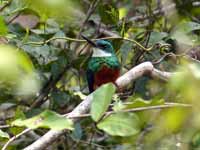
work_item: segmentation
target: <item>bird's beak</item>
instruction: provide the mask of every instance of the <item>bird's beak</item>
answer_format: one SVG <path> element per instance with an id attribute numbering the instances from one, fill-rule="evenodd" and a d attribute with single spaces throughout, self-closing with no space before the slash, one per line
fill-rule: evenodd
<path id="1" fill-rule="evenodd" d="M 91 40 L 83 35 L 81 35 L 83 39 L 85 39 L 88 43 L 94 47 L 97 47 L 96 43 Z"/>

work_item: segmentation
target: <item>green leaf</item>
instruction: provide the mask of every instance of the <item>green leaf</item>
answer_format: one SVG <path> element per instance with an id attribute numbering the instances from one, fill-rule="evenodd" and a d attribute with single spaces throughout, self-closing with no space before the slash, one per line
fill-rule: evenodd
<path id="1" fill-rule="evenodd" d="M 126 16 L 128 12 L 128 11 L 125 7 L 121 7 L 120 9 L 119 7 L 119 19 L 121 19 L 125 17 L 126 17 Z"/>
<path id="2" fill-rule="evenodd" d="M 6 25 L 2 16 L 0 16 L 0 36 L 5 36 L 6 35 L 8 30 Z"/>
<path id="3" fill-rule="evenodd" d="M 118 9 L 111 5 L 105 4 L 104 5 L 100 5 L 99 8 L 99 14 L 101 18 L 102 21 L 106 24 L 117 24 L 119 20 L 119 13 Z"/>
<path id="4" fill-rule="evenodd" d="M 133 44 L 129 42 L 125 41 L 125 43 L 124 41 L 120 48 L 121 56 L 122 60 L 122 64 L 124 64 L 128 63 L 129 60 L 130 62 L 130 58 L 129 57 L 133 55 L 130 55 L 130 52 L 133 52 L 131 51 L 133 48 Z"/>
<path id="5" fill-rule="evenodd" d="M 91 113 L 90 111 L 93 120 L 96 121 L 98 121 L 102 116 L 108 108 L 110 103 L 111 103 L 112 97 L 115 92 L 116 88 L 114 84 L 110 83 L 102 85 L 100 88 L 99 88 L 92 94 L 93 96 L 93 100 L 91 106 Z"/>
<path id="6" fill-rule="evenodd" d="M 59 90 L 56 90 L 51 93 L 51 97 L 53 101 L 53 105 L 54 107 L 52 108 L 62 108 L 66 107 L 66 106 L 69 102 L 71 98 L 69 93 L 68 92 Z"/>
<path id="7" fill-rule="evenodd" d="M 4 133 L 1 129 L 0 131 L 0 137 L 5 138 L 9 138 L 9 134 L 5 132 Z"/>
<path id="8" fill-rule="evenodd" d="M 60 49 L 56 48 L 57 47 L 47 45 L 37 46 L 28 45 L 24 45 L 23 44 L 22 49 L 25 51 L 35 58 L 36 58 L 36 59 L 40 65 L 48 64 L 49 63 L 53 61 L 57 60 L 57 56 L 60 51 Z"/>
<path id="9" fill-rule="evenodd" d="M 51 0 L 33 0 L 35 1 L 30 0 L 26 0 L 26 4 L 27 4 L 29 8 L 37 12 L 40 16 L 42 20 L 45 20 L 49 18 L 55 18 L 61 20 L 61 21 L 65 19 L 71 19 L 72 15 L 74 15 L 76 9 L 77 11 L 80 8 L 78 4 L 79 3 L 74 3 L 74 1 L 68 0 L 55 0 L 57 1 Z"/>
<path id="10" fill-rule="evenodd" d="M 11 75 L 11 78 L 15 78 L 16 76 L 20 74 L 20 76 L 24 73 L 29 73 L 33 72 L 34 67 L 29 57 L 22 51 L 16 49 L 16 48 L 6 45 L 0 45 L 0 65 L 1 77 L 9 78 Z"/>
<path id="11" fill-rule="evenodd" d="M 56 78 L 63 70 L 67 63 L 67 58 L 63 56 L 59 56 L 57 61 L 54 61 L 51 66 L 51 72 L 54 78 Z"/>
<path id="12" fill-rule="evenodd" d="M 60 115 L 55 112 L 47 110 L 34 117 L 24 120 L 18 119 L 13 122 L 12 121 L 12 125 L 19 126 L 25 126 L 29 128 L 33 129 L 41 127 L 48 128 L 55 130 L 59 130 L 66 129 L 73 130 L 73 122 L 71 120 L 64 117 Z"/>
<path id="13" fill-rule="evenodd" d="M 75 128 L 72 133 L 71 136 L 74 140 L 80 140 L 83 136 L 83 129 L 81 127 L 80 123 L 76 123 L 75 126 Z"/>
<path id="14" fill-rule="evenodd" d="M 32 29 L 31 31 L 36 34 L 43 35 L 49 35 L 54 34 L 60 31 L 59 24 L 56 23 L 58 22 L 54 22 L 56 21 L 52 19 L 48 19 L 46 22 L 45 27 L 40 29 Z"/>
<path id="15" fill-rule="evenodd" d="M 200 133 L 198 132 L 197 132 L 193 135 L 191 143 L 192 148 L 196 149 L 194 148 L 200 148 Z"/>
<path id="16" fill-rule="evenodd" d="M 192 33 L 192 31 L 200 30 L 200 24 L 195 22 L 191 22 L 187 21 L 189 22 L 182 22 L 176 26 L 176 29 L 175 27 L 171 34 L 172 38 L 176 39 L 179 43 L 180 44 L 194 45 L 198 40 L 198 36 Z"/>
<path id="17" fill-rule="evenodd" d="M 25 53 L 21 50 L 14 47 L 12 47 L 8 45 L 0 45 L 0 81 L 2 84 L 0 85 L 1 91 L 7 91 L 5 90 L 10 89 L 8 92 L 12 94 L 19 95 L 27 96 L 30 95 L 35 94 L 38 92 L 40 84 L 36 74 L 35 71 L 34 67 L 31 60 L 26 53 Z"/>
<path id="18" fill-rule="evenodd" d="M 180 30 L 185 32 L 188 33 L 195 30 L 200 30 L 200 24 L 195 22 L 191 22 L 190 21 L 186 22 L 183 22 L 177 25 L 178 26 L 174 29 L 176 30 Z"/>
<path id="19" fill-rule="evenodd" d="M 113 114 L 107 117 L 100 122 L 97 126 L 98 128 L 103 130 L 109 134 L 113 136 L 131 136 L 139 133 L 140 131 L 140 121 L 137 115 L 133 113 L 116 113 L 118 114 Z"/>
<path id="20" fill-rule="evenodd" d="M 158 32 L 155 31 L 151 32 L 151 35 L 149 41 L 149 46 L 151 46 L 159 42 L 164 38 L 168 36 L 169 35 L 165 32 Z"/>

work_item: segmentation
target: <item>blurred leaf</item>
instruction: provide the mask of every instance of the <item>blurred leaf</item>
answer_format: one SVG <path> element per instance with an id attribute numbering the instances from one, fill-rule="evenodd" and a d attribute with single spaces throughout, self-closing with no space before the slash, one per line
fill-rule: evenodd
<path id="1" fill-rule="evenodd" d="M 105 4 L 104 5 L 100 5 L 99 8 L 99 14 L 101 18 L 102 22 L 104 22 L 106 24 L 117 24 L 119 20 L 119 13 L 118 9 L 111 5 Z"/>
<path id="2" fill-rule="evenodd" d="M 25 126 L 32 129 L 35 129 L 40 127 L 53 129 L 54 130 L 59 130 L 66 129 L 73 130 L 73 122 L 69 119 L 58 114 L 52 111 L 46 110 L 40 114 L 32 118 L 31 118 L 24 120 L 18 119 L 13 122 L 12 121 L 12 125 L 19 126 Z"/>
<path id="3" fill-rule="evenodd" d="M 35 11 L 40 15 L 42 20 L 45 20 L 49 18 L 53 17 L 59 20 L 71 19 L 75 13 L 77 16 L 77 10 L 81 8 L 80 7 L 79 4 L 74 2 L 75 1 L 67 0 L 69 1 L 63 0 L 33 0 L 35 1 L 29 0 L 24 0 L 29 8 L 34 10 Z"/>
<path id="4" fill-rule="evenodd" d="M 195 30 L 200 30 L 200 24 L 195 22 L 187 21 L 189 22 L 183 22 L 177 25 L 175 29 L 176 30 L 180 30 L 184 32 L 188 33 Z"/>
<path id="5" fill-rule="evenodd" d="M 194 36 L 196 35 L 191 33 L 193 32 L 191 31 L 200 30 L 200 25 L 199 23 L 191 22 L 183 22 L 179 24 L 178 24 L 174 30 L 172 32 L 172 38 L 176 39 L 178 41 L 180 45 L 183 44 L 192 45 L 198 40 L 198 36 Z"/>
<path id="6" fill-rule="evenodd" d="M 24 119 L 33 117 L 43 112 L 43 109 L 41 108 L 36 108 L 28 110 L 25 114 L 26 116 L 26 118 L 22 118 L 22 116 L 20 119 Z M 18 119 L 20 118 L 16 118 Z M 15 120 L 16 120 L 16 119 L 15 118 Z"/>
<path id="7" fill-rule="evenodd" d="M 9 134 L 5 132 L 4 133 L 1 129 L 0 132 L 0 136 L 1 138 L 5 138 L 9 139 Z"/>
<path id="8" fill-rule="evenodd" d="M 113 136 L 129 136 L 134 135 L 140 132 L 140 121 L 137 115 L 133 113 L 119 113 L 115 114 L 112 114 L 104 119 L 99 123 L 98 123 L 97 127 L 102 130 L 103 130 L 109 134 Z"/>
<path id="9" fill-rule="evenodd" d="M 0 45 L 0 82 L 2 83 L 1 85 L 3 89 L 2 90 L 10 87 L 13 91 L 11 91 L 16 93 L 14 94 L 31 95 L 39 90 L 39 82 L 35 73 L 34 67 L 30 59 L 27 54 L 20 50 L 10 46 L 6 45 Z M 28 86 L 28 90 L 27 88 Z"/>
<path id="10" fill-rule="evenodd" d="M 15 119 L 20 119 L 18 118 L 22 119 L 25 119 L 26 117 L 21 107 L 17 107 L 15 114 L 14 120 Z"/>
<path id="11" fill-rule="evenodd" d="M 58 90 L 60 91 L 53 91 L 51 95 L 52 99 L 53 99 L 53 103 L 55 106 L 60 108 L 61 107 L 66 107 L 66 106 L 69 102 L 71 97 L 70 97 L 69 93 L 65 92 L 67 91 L 62 91 Z"/>
<path id="12" fill-rule="evenodd" d="M 185 64 L 179 68 L 178 73 L 175 74 L 171 79 L 169 84 L 170 88 L 180 93 L 184 98 L 184 102 L 197 103 L 198 103 L 198 99 L 200 95 L 198 88 L 200 83 L 200 67 L 196 64 Z M 195 106 L 197 106 L 196 104 Z M 186 79 L 188 80 L 185 80 Z"/>
<path id="13" fill-rule="evenodd" d="M 125 105 L 124 106 L 123 110 L 125 110 L 137 108 L 144 107 L 148 108 L 150 106 L 163 105 L 165 101 L 163 100 L 165 99 L 152 98 L 152 100 L 145 100 L 139 97 L 131 97 L 127 100 L 129 100 L 129 103 Z M 140 123 L 142 124 L 140 125 L 145 127 L 151 120 L 152 122 L 152 117 L 153 119 L 155 115 L 153 110 L 146 110 L 144 111 L 139 111 L 135 113 L 139 116 L 140 120 L 141 119 Z"/>
<path id="14" fill-rule="evenodd" d="M 21 79 L 20 84 L 16 87 L 16 91 L 15 89 L 17 95 L 27 96 L 30 95 L 34 95 L 39 91 L 40 87 L 40 85 L 37 74 L 31 74 L 27 75 L 21 77 L 24 79 Z"/>
<path id="15" fill-rule="evenodd" d="M 8 15 L 9 14 L 17 10 L 17 9 L 21 9 L 26 7 L 26 4 L 24 0 L 14 0 L 13 2 L 12 0 L 9 8 L 9 10 L 7 10 Z"/>
<path id="16" fill-rule="evenodd" d="M 159 133 L 154 135 L 156 136 L 154 137 L 159 136 L 157 137 L 162 136 L 166 134 L 174 133 L 180 131 L 183 126 L 185 123 L 186 119 L 189 115 L 189 111 L 185 108 L 175 107 L 177 108 L 173 107 L 175 108 L 171 108 L 164 110 L 163 109 L 161 113 L 158 117 L 156 121 L 156 126 L 158 127 L 156 132 L 158 132 Z"/>
<path id="17" fill-rule="evenodd" d="M 23 49 L 37 60 L 39 64 L 44 65 L 42 64 L 47 64 L 53 61 L 57 60 L 57 55 L 60 51 L 61 50 L 52 46 L 45 45 L 41 46 L 35 46 L 27 45 L 23 45 L 22 48 Z"/>
<path id="18" fill-rule="evenodd" d="M 144 76 L 140 77 L 140 78 L 136 80 L 135 85 L 135 89 L 134 89 L 136 94 L 140 95 L 145 99 L 149 99 L 149 96 L 147 91 L 147 87 L 146 86 L 149 80 L 149 77 Z"/>
<path id="19" fill-rule="evenodd" d="M 155 45 L 154 44 L 158 43 L 164 38 L 168 36 L 169 35 L 165 32 L 158 32 L 154 31 L 152 32 L 151 33 L 151 34 L 148 45 L 151 46 Z"/>
<path id="20" fill-rule="evenodd" d="M 129 61 L 131 60 L 127 58 L 131 55 L 128 53 L 133 52 L 130 50 L 133 50 L 133 46 L 132 43 L 128 42 L 123 42 L 123 43 L 120 48 L 120 50 L 122 58 L 122 64 L 125 64 Z"/>
<path id="21" fill-rule="evenodd" d="M 128 10 L 124 7 L 120 8 L 119 9 L 119 19 L 123 19 L 122 18 L 126 17 Z"/>
<path id="22" fill-rule="evenodd" d="M 51 66 L 51 72 L 54 78 L 56 78 L 63 70 L 66 66 L 67 62 L 67 61 L 66 57 L 62 56 L 59 56 L 57 60 L 58 61 L 53 62 L 53 64 Z"/>
<path id="23" fill-rule="evenodd" d="M 4 21 L 4 19 L 1 15 L 0 18 L 0 36 L 5 36 L 6 35 L 8 30 L 6 25 Z"/>
<path id="24" fill-rule="evenodd" d="M 198 132 L 196 133 L 195 134 L 192 138 L 192 140 L 191 145 L 192 149 L 196 149 L 200 148 L 200 133 Z"/>
<path id="25" fill-rule="evenodd" d="M 106 84 L 105 84 L 100 87 L 95 91 L 92 93 L 93 99 L 91 106 L 91 110 L 90 112 L 93 120 L 97 122 L 102 116 L 106 111 L 108 109 L 110 102 L 111 104 L 112 97 L 115 92 L 116 88 L 114 84 L 110 83 Z"/>
<path id="26" fill-rule="evenodd" d="M 15 116 L 10 120 L 6 123 L 11 124 L 12 122 L 13 121 L 20 118 L 22 119 L 26 119 L 26 117 L 23 111 L 22 107 L 18 106 L 15 112 Z M 9 130 L 11 133 L 12 134 L 16 135 L 23 131 L 25 129 L 21 127 L 14 127 L 16 126 L 9 128 Z"/>
<path id="27" fill-rule="evenodd" d="M 80 140 L 81 139 L 83 135 L 83 131 L 79 123 L 76 123 L 75 125 L 75 129 L 73 130 L 72 135 L 71 135 L 73 139 L 78 140 Z"/>
<path id="28" fill-rule="evenodd" d="M 36 27 L 38 25 L 39 21 L 39 20 L 38 16 L 31 14 L 22 14 L 20 15 L 11 22 L 13 23 L 17 23 L 21 25 L 22 27 L 26 29 L 27 28 L 31 29 Z"/>
<path id="29" fill-rule="evenodd" d="M 59 25 L 56 21 L 52 19 L 48 19 L 46 22 L 45 26 L 42 27 L 44 28 L 36 29 L 32 29 L 31 31 L 36 34 L 43 35 L 49 35 L 54 34 L 60 31 L 60 29 Z"/>

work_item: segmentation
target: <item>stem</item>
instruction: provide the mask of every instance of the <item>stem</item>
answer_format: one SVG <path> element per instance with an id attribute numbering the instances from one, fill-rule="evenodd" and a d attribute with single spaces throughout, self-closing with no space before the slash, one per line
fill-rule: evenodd
<path id="1" fill-rule="evenodd" d="M 28 132 L 32 130 L 29 128 L 26 129 L 20 133 L 16 135 L 9 139 L 5 145 L 3 146 L 2 150 L 6 150 L 10 143 L 11 143 L 16 139 Z"/>
<path id="2" fill-rule="evenodd" d="M 191 108 L 193 106 L 189 104 L 173 103 L 166 103 L 162 105 L 151 106 L 145 107 L 141 107 L 130 109 L 126 109 L 118 111 L 110 111 L 105 113 L 104 115 L 107 115 L 105 116 L 121 112 L 133 112 L 144 111 L 156 109 L 163 109 L 177 107 Z M 92 115 L 90 114 L 86 113 L 88 114 L 83 114 L 75 116 L 69 117 L 70 118 L 80 118 L 89 117 Z M 63 116 L 68 116 L 68 114 L 67 114 Z"/>
<path id="3" fill-rule="evenodd" d="M 40 45 L 47 44 L 52 41 L 55 40 L 59 39 L 68 41 L 79 42 L 87 42 L 86 40 L 82 40 L 68 37 L 55 37 L 51 38 L 45 41 L 41 42 L 28 42 L 24 44 L 26 45 L 30 44 L 35 45 Z M 106 40 L 111 39 L 109 40 L 114 39 L 116 39 L 128 41 L 133 43 L 140 47 L 142 49 L 146 51 L 150 51 L 153 47 L 154 46 L 147 48 L 146 48 L 138 42 L 135 40 L 123 37 L 103 37 L 105 38 L 100 38 L 92 39 L 92 41 L 102 40 Z"/>

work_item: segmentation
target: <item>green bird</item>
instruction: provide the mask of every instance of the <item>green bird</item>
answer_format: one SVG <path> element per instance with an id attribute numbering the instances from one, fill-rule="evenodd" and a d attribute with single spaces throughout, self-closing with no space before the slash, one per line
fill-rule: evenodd
<path id="1" fill-rule="evenodd" d="M 98 40 L 95 42 L 92 41 L 86 37 L 82 35 L 82 36 L 93 48 L 93 53 L 89 60 L 87 70 L 87 77 L 88 85 L 90 93 L 103 84 L 110 82 L 114 83 L 115 84 L 116 79 L 119 77 L 120 73 L 120 64 L 114 50 L 112 45 L 109 41 L 103 40 Z"/>

